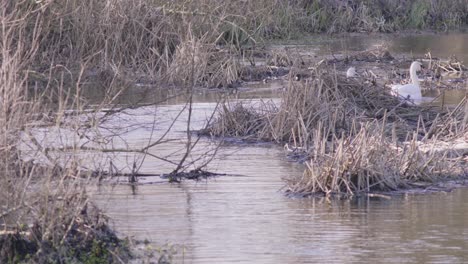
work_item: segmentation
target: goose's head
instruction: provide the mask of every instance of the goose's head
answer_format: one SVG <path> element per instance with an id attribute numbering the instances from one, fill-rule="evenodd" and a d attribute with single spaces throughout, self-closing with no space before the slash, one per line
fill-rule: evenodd
<path id="1" fill-rule="evenodd" d="M 411 64 L 410 69 L 410 77 L 412 81 L 412 84 L 417 86 L 419 89 L 419 79 L 417 75 L 417 72 L 422 70 L 423 66 L 421 62 L 417 61 L 415 61 Z"/>
<path id="2" fill-rule="evenodd" d="M 422 67 L 422 63 L 418 61 L 414 61 L 414 63 L 413 61 L 410 67 L 410 71 L 415 72 L 421 71 Z"/>

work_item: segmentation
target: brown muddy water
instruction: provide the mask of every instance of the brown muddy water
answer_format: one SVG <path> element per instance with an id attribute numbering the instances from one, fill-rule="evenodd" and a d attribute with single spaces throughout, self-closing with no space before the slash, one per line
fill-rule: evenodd
<path id="1" fill-rule="evenodd" d="M 461 188 L 448 192 L 407 193 L 389 198 L 364 198 L 342 201 L 319 198 L 287 198 L 281 190 L 284 184 L 282 178 L 303 173 L 304 166 L 288 160 L 282 147 L 264 143 L 250 144 L 223 142 L 219 150 L 217 157 L 207 168 L 213 172 L 226 173 L 227 175 L 199 182 L 185 181 L 179 184 L 170 184 L 158 177 L 149 177 L 140 179 L 139 185 L 132 187 L 125 184 L 103 184 L 93 191 L 93 198 L 111 218 L 118 232 L 125 236 L 130 236 L 140 240 L 148 239 L 155 248 L 166 243 L 178 246 L 175 263 L 468 263 L 468 188 Z M 334 40 L 324 39 L 309 45 L 312 52 L 323 55 L 327 51 L 339 52 L 365 49 L 383 43 L 390 46 L 392 51 L 408 54 L 422 54 L 431 49 L 433 56 L 445 57 L 455 55 L 468 64 L 468 34 L 451 34 L 447 35 L 424 35 L 393 37 L 344 37 Z M 122 136 L 123 142 L 113 142 L 118 145 L 142 146 L 151 138 L 161 135 L 183 106 L 177 100 L 164 106 L 139 108 L 118 116 L 110 124 L 114 126 L 124 125 L 131 127 L 132 122 L 147 125 L 137 130 L 130 130 Z M 185 145 L 180 139 L 184 137 L 184 114 L 171 131 L 169 136 L 176 141 L 156 146 L 150 152 L 162 156 L 169 156 L 176 161 Z M 199 94 L 195 106 L 193 129 L 202 128 L 215 106 L 216 96 Z M 251 97 L 271 98 L 276 95 L 270 91 L 282 83 L 277 82 L 255 88 L 258 93 L 248 89 L 240 89 L 239 101 Z M 175 165 L 147 158 L 142 164 L 141 173 L 168 173 Z M 214 148 L 219 144 L 219 140 L 203 139 L 194 153 L 203 153 Z M 120 161 L 119 167 L 124 168 L 134 160 L 142 161 L 142 157 L 135 157 L 127 154 L 114 157 Z M 463 90 L 451 99 L 455 102 L 467 94 Z M 151 125 L 155 119 L 158 126 L 154 133 Z M 247 101 L 255 104 L 259 99 Z"/>

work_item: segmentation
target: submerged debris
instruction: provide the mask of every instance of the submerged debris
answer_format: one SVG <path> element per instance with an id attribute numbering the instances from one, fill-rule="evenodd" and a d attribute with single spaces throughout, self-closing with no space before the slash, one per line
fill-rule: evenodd
<path id="1" fill-rule="evenodd" d="M 170 180 L 168 181 L 171 182 L 180 182 L 183 180 L 193 180 L 197 181 L 206 179 L 219 176 L 225 175 L 227 174 L 222 174 L 210 172 L 200 169 L 196 169 L 188 172 L 180 172 L 176 173 L 164 174 L 161 177 L 161 178 Z"/>
<path id="2" fill-rule="evenodd" d="M 270 79 L 287 75 L 289 72 L 289 68 L 285 67 L 271 66 L 244 66 L 241 71 L 240 75 L 240 79 L 243 81 L 249 82 L 256 81 L 264 81 Z"/>

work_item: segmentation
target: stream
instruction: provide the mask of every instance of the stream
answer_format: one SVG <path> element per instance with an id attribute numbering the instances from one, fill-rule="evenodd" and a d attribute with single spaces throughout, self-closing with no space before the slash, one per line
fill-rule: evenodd
<path id="1" fill-rule="evenodd" d="M 112 220 L 115 228 L 121 235 L 149 241 L 154 248 L 167 243 L 178 246 L 175 263 L 468 263 L 468 188 L 459 188 L 449 192 L 408 193 L 386 198 L 361 198 L 350 200 L 328 200 L 324 198 L 287 198 L 282 191 L 284 179 L 292 175 L 301 175 L 305 166 L 288 160 L 282 147 L 267 143 L 246 144 L 227 141 L 219 145 L 217 156 L 207 167 L 208 171 L 227 174 L 212 179 L 171 184 L 157 177 L 143 177 L 135 187 L 124 184 L 103 184 L 93 191 L 92 198 Z M 433 57 L 446 58 L 452 55 L 468 64 L 468 34 L 453 34 L 440 35 L 362 36 L 345 36 L 334 39 L 323 37 L 309 41 L 300 41 L 287 45 L 309 49 L 319 55 L 361 50 L 385 43 L 392 54 L 422 55 L 430 50 Z M 148 123 L 148 128 L 125 133 L 126 144 L 137 146 L 145 144 L 149 138 L 161 135 L 183 107 L 181 102 L 173 101 L 158 107 L 142 107 L 123 114 L 115 120 L 116 124 L 133 122 Z M 216 105 L 216 95 L 197 95 L 195 99 L 192 129 L 202 128 Z M 254 103 L 261 99 L 268 100 L 276 95 L 271 90 L 282 84 L 277 81 L 254 88 L 256 92 L 240 92 L 239 99 Z M 162 144 L 150 150 L 153 154 L 163 156 L 172 155 L 175 161 L 183 152 L 184 144 L 181 140 Z M 142 163 L 141 172 L 158 174 L 170 172 L 174 165 L 155 159 L 149 159 Z M 184 113 L 171 130 L 168 138 L 177 139 L 185 136 L 185 122 L 187 117 Z M 202 139 L 193 154 L 216 149 L 221 142 Z M 450 102 L 454 104 L 466 95 L 466 90 L 447 91 Z M 151 126 L 155 115 L 160 130 L 152 131 Z M 121 155 L 122 164 L 132 157 Z M 434 96 L 429 92 L 424 96 Z"/>

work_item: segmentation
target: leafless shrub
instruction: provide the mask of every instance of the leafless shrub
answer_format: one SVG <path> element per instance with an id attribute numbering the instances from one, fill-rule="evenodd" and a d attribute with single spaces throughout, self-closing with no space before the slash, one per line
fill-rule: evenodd
<path id="1" fill-rule="evenodd" d="M 61 162 L 51 158 L 46 150 L 38 146 L 38 150 L 43 158 L 43 163 L 35 161 L 32 156 L 26 156 L 22 151 L 22 140 L 32 135 L 31 131 L 39 125 L 49 122 L 48 109 L 47 90 L 40 91 L 31 89 L 30 63 L 35 61 L 42 40 L 40 36 L 48 29 L 44 27 L 45 20 L 41 12 L 48 4 L 37 5 L 29 1 L 3 2 L 0 17 L 2 27 L 0 47 L 1 56 L 0 63 L 0 124 L 1 128 L 0 165 L 0 227 L 7 232 L 1 234 L 1 261 L 20 260 L 29 253 L 31 258 L 40 261 L 41 255 L 52 250 L 58 254 L 57 259 L 74 259 L 71 255 L 61 251 L 77 245 L 75 243 L 69 244 L 74 232 L 87 232 L 79 222 L 86 214 L 86 207 L 89 203 L 85 189 L 86 184 L 91 181 L 90 174 L 81 173 L 76 153 L 69 153 L 70 159 Z M 68 105 L 81 110 L 79 96 L 68 94 L 59 89 L 65 94 L 56 94 L 56 107 L 54 121 L 59 125 Z M 31 243 L 23 252 L 18 252 L 22 243 Z M 53 79 L 49 77 L 44 88 L 50 87 Z M 25 233 L 19 238 L 20 231 Z M 32 139 L 32 144 L 39 144 Z M 86 220 L 86 224 L 93 222 Z"/>

